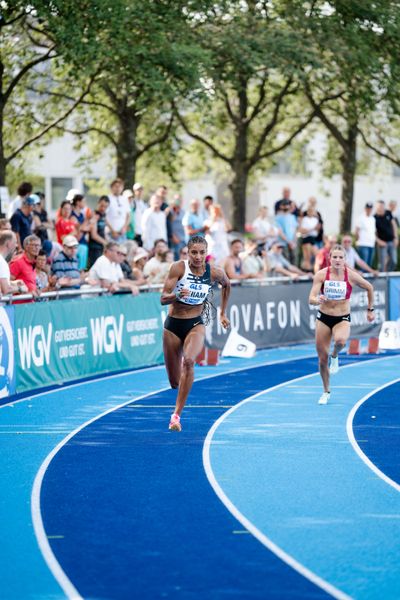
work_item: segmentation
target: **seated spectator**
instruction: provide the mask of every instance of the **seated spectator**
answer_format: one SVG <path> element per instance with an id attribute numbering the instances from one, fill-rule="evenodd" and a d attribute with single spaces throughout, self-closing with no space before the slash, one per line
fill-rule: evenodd
<path id="1" fill-rule="evenodd" d="M 124 255 L 117 243 L 113 242 L 109 242 L 105 247 L 103 255 L 96 260 L 89 273 L 89 279 L 91 284 L 98 285 L 106 289 L 111 293 L 117 293 L 123 291 L 130 291 L 133 295 L 137 295 L 139 291 L 137 287 L 132 281 L 125 279 L 120 264 L 124 258 Z"/>
<path id="2" fill-rule="evenodd" d="M 258 245 L 260 251 L 267 250 L 272 246 L 273 242 L 277 240 L 280 233 L 278 228 L 269 221 L 268 216 L 268 208 L 265 206 L 261 206 L 258 211 L 257 217 L 252 224 L 253 235 Z"/>
<path id="3" fill-rule="evenodd" d="M 141 247 L 139 247 L 136 252 L 132 259 L 133 266 L 132 267 L 132 272 L 136 285 L 143 285 L 147 283 L 147 277 L 144 275 L 143 270 L 148 258 L 148 253 Z"/>
<path id="4" fill-rule="evenodd" d="M 169 270 L 170 265 L 167 261 L 168 245 L 163 239 L 157 239 L 154 245 L 154 256 L 147 261 L 144 267 L 143 272 L 148 279 L 148 284 L 160 284 L 164 282 Z"/>
<path id="5" fill-rule="evenodd" d="M 267 253 L 263 249 L 261 254 L 259 250 L 259 243 L 255 240 L 247 240 L 245 243 L 245 247 L 244 252 L 239 256 L 242 260 L 242 269 L 244 274 L 250 275 L 255 278 L 265 278 L 267 269 L 266 266 L 266 261 L 263 256 Z"/>
<path id="6" fill-rule="evenodd" d="M 76 238 L 79 233 L 79 228 L 76 221 L 72 219 L 72 204 L 68 200 L 64 200 L 61 204 L 58 218 L 57 218 L 55 226 L 57 236 L 57 240 L 61 245 L 63 242 L 63 238 L 67 235 L 73 234 Z"/>
<path id="7" fill-rule="evenodd" d="M 355 269 L 356 266 L 363 271 L 376 275 L 378 275 L 380 271 L 375 270 L 368 265 L 360 256 L 357 252 L 352 245 L 352 238 L 349 234 L 343 236 L 342 241 L 343 246 L 345 250 L 346 263 L 350 268 Z"/>
<path id="8" fill-rule="evenodd" d="M 55 288 L 58 289 L 79 289 L 83 280 L 79 268 L 77 256 L 79 243 L 76 237 L 72 235 L 66 235 L 64 237 L 61 251 L 54 260 L 52 266 L 52 274 L 56 277 Z"/>
<path id="9" fill-rule="evenodd" d="M 126 279 L 134 280 L 135 279 L 133 275 L 133 270 L 130 263 L 128 259 L 128 249 L 124 246 L 126 245 L 121 245 L 120 247 L 120 251 L 123 258 L 122 257 L 122 261 L 120 264 L 125 280 Z"/>
<path id="10" fill-rule="evenodd" d="M 37 290 L 40 292 L 45 292 L 53 290 L 57 280 L 55 276 L 50 276 L 50 268 L 47 262 L 47 256 L 45 250 L 40 250 L 36 260 L 36 278 Z"/>
<path id="11" fill-rule="evenodd" d="M 325 237 L 325 242 L 324 247 L 320 249 L 316 255 L 315 259 L 314 268 L 314 273 L 316 273 L 320 270 L 329 266 L 330 262 L 330 252 L 334 245 L 337 244 L 337 235 L 329 235 Z"/>
<path id="12" fill-rule="evenodd" d="M 233 239 L 230 245 L 230 254 L 227 258 L 224 264 L 224 268 L 227 275 L 228 275 L 229 279 L 238 280 L 253 278 L 257 278 L 257 273 L 253 272 L 249 273 L 245 273 L 243 270 L 243 262 L 240 256 L 243 252 L 244 249 L 242 241 L 239 239 Z"/>
<path id="13" fill-rule="evenodd" d="M 269 265 L 272 276 L 280 275 L 289 277 L 296 280 L 300 276 L 308 276 L 309 278 L 313 277 L 311 273 L 307 273 L 303 271 L 288 261 L 283 254 L 283 250 L 284 246 L 279 242 L 275 242 L 272 247 L 268 254 Z"/>
<path id="14" fill-rule="evenodd" d="M 40 203 L 40 200 L 38 196 L 32 194 L 23 200 L 20 208 L 18 208 L 12 216 L 10 220 L 12 230 L 15 232 L 19 251 L 21 251 L 24 246 L 24 239 L 32 234 L 32 230 L 33 218 L 32 214 L 36 205 Z"/>
<path id="15" fill-rule="evenodd" d="M 23 293 L 28 291 L 28 288 L 22 280 L 17 280 L 11 281 L 11 277 L 9 263 L 15 252 L 17 245 L 17 240 L 14 232 L 5 230 L 0 233 L 0 295 L 5 295 L 17 293 Z"/>
<path id="16" fill-rule="evenodd" d="M 10 271 L 12 279 L 17 280 L 21 280 L 25 285 L 28 291 L 32 293 L 36 298 L 37 294 L 36 276 L 35 267 L 37 257 L 41 248 L 41 242 L 37 235 L 30 235 L 23 240 L 24 252 L 13 259 L 10 264 Z"/>

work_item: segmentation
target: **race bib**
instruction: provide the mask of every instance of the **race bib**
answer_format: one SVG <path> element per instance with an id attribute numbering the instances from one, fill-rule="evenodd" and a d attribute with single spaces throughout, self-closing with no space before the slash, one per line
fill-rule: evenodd
<path id="1" fill-rule="evenodd" d="M 328 300 L 342 300 L 346 299 L 347 285 L 346 281 L 340 281 L 328 280 L 324 282 L 324 294 Z"/>

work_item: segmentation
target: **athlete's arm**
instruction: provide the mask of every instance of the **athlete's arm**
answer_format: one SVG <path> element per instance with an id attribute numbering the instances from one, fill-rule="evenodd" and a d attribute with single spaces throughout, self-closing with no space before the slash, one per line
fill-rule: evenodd
<path id="1" fill-rule="evenodd" d="M 183 261 L 173 262 L 170 268 L 165 282 L 163 290 L 161 294 L 161 304 L 164 305 L 171 304 L 178 299 L 174 291 L 177 281 L 183 276 L 184 272 L 184 265 Z M 187 295 L 190 291 L 183 289 L 180 293 L 181 297 Z"/>
<path id="2" fill-rule="evenodd" d="M 230 327 L 230 322 L 226 315 L 227 305 L 230 293 L 231 285 L 230 280 L 226 273 L 222 268 L 218 267 L 212 267 L 211 274 L 212 280 L 218 282 L 222 286 L 221 297 L 221 306 L 220 321 L 223 327 L 226 329 Z"/>
<path id="3" fill-rule="evenodd" d="M 374 320 L 374 289 L 371 283 L 368 281 L 357 272 L 352 270 L 349 274 L 349 279 L 351 284 L 354 285 L 354 284 L 366 290 L 367 291 L 368 299 L 367 318 L 370 323 Z"/>
<path id="4" fill-rule="evenodd" d="M 314 305 L 318 305 L 326 301 L 326 297 L 321 293 L 321 288 L 323 284 L 326 272 L 326 269 L 324 269 L 319 271 L 314 275 L 313 282 L 309 297 L 309 304 Z"/>

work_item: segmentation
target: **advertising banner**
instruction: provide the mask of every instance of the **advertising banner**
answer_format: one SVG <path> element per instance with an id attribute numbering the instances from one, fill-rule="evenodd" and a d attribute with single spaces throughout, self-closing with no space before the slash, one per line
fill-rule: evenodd
<path id="1" fill-rule="evenodd" d="M 16 373 L 15 360 L 14 333 L 14 307 L 3 307 L 0 307 L 0 399 L 6 398 L 16 393 L 15 384 Z"/>
<path id="2" fill-rule="evenodd" d="M 160 295 L 156 293 L 148 293 L 134 297 L 128 294 L 108 297 L 80 299 L 71 299 L 63 301 L 21 305 L 15 308 L 15 333 L 17 372 L 16 393 L 101 373 L 158 364 L 162 362 L 162 325 Z"/>
<path id="3" fill-rule="evenodd" d="M 255 343 L 258 349 L 279 345 L 307 342 L 314 340 L 315 322 L 318 308 L 307 304 L 312 282 L 296 282 L 264 286 L 240 286 L 232 288 L 229 302 L 228 315 L 232 326 L 244 337 Z M 354 337 L 367 335 L 378 336 L 381 325 L 387 319 L 387 281 L 382 278 L 371 280 L 374 286 L 375 323 L 371 324 L 367 322 L 367 292 L 359 288 L 354 288 L 351 299 L 351 335 Z M 224 347 L 228 334 L 223 329 L 218 319 L 214 319 L 213 323 L 207 327 L 206 340 L 208 346 L 220 349 Z M 217 290 L 213 299 L 219 315 L 220 295 Z"/>
<path id="4" fill-rule="evenodd" d="M 394 321 L 400 319 L 400 277 L 391 277 L 389 280 L 389 320 Z"/>

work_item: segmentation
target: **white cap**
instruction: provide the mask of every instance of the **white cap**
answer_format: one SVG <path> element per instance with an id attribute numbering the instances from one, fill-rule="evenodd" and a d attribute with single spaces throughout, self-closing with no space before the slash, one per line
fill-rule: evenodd
<path id="1" fill-rule="evenodd" d="M 71 201 L 73 200 L 75 196 L 81 194 L 81 191 L 73 188 L 69 190 L 66 196 L 66 200 Z"/>
<path id="2" fill-rule="evenodd" d="M 135 191 L 141 189 L 143 189 L 143 185 L 140 183 L 138 182 L 133 185 L 133 190 Z"/>
<path id="3" fill-rule="evenodd" d="M 129 189 L 125 189 L 122 194 L 122 196 L 123 196 L 129 199 L 129 198 L 133 197 L 133 191 Z"/>

